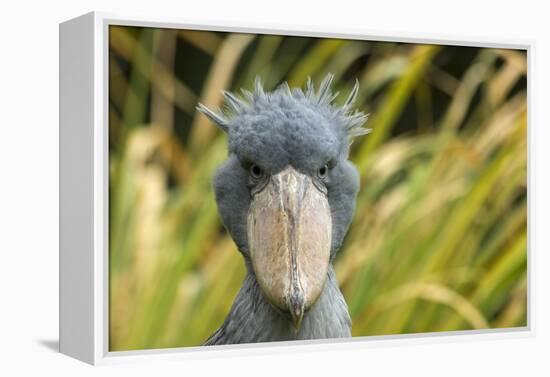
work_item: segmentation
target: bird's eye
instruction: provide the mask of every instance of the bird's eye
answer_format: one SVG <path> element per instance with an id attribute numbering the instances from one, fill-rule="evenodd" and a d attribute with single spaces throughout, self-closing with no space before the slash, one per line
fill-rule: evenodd
<path id="1" fill-rule="evenodd" d="M 252 164 L 249 169 L 250 174 L 252 178 L 257 179 L 261 178 L 262 177 L 264 172 L 263 171 L 258 165 Z"/>
<path id="2" fill-rule="evenodd" d="M 328 165 L 325 165 L 319 169 L 318 172 L 318 177 L 321 179 L 325 179 L 328 175 Z"/>

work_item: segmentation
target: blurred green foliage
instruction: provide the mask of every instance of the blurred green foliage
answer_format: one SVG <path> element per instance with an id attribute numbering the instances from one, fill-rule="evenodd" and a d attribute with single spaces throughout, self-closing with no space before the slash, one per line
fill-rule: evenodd
<path id="1" fill-rule="evenodd" d="M 374 132 L 353 142 L 351 158 L 360 170 L 362 185 L 353 224 L 335 264 L 340 284 L 350 309 L 355 336 L 526 326 L 527 319 L 526 62 L 526 51 L 315 38 L 110 26 L 109 71 L 109 159 L 110 351 L 199 345 L 222 323 L 245 275 L 241 257 L 218 217 L 211 185 L 212 174 L 227 155 L 225 135 L 193 109 L 198 101 L 213 107 L 221 103 L 221 89 L 251 88 L 254 76 L 260 75 L 269 90 L 286 80 L 293 86 L 302 86 L 309 75 L 317 82 L 328 72 L 335 74 L 335 89 L 347 95 L 357 77 L 361 83 L 357 108 L 371 115 L 368 124 Z"/>

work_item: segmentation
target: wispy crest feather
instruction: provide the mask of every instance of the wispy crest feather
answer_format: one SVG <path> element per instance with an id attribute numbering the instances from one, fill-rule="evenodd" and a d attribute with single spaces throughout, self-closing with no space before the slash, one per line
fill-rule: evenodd
<path id="1" fill-rule="evenodd" d="M 357 79 L 352 89 L 343 105 L 339 106 L 332 104 L 339 94 L 339 92 L 332 92 L 331 85 L 334 78 L 333 74 L 328 73 L 322 81 L 317 91 L 311 77 L 307 78 L 305 88 L 290 88 L 287 82 L 284 82 L 280 85 L 271 93 L 266 93 L 263 87 L 263 83 L 258 75 L 254 82 L 254 93 L 245 89 L 241 89 L 242 97 L 227 91 L 222 92 L 224 99 L 224 105 L 222 109 L 212 110 L 200 102 L 195 109 L 209 118 L 223 130 L 230 133 L 230 124 L 232 119 L 237 116 L 254 107 L 255 101 L 269 101 L 270 96 L 274 93 L 282 93 L 288 97 L 299 98 L 305 98 L 313 104 L 325 109 L 328 109 L 333 118 L 339 118 L 342 125 L 350 139 L 370 133 L 371 129 L 363 127 L 369 116 L 358 110 L 352 111 L 353 106 L 357 98 L 359 87 L 359 83 Z"/>

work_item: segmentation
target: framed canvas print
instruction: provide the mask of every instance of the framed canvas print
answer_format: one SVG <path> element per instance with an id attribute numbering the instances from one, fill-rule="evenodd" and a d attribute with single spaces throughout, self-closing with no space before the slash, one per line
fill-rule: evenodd
<path id="1" fill-rule="evenodd" d="M 411 341 L 437 335 L 452 340 L 454 335 L 477 338 L 530 332 L 530 280 L 528 234 L 528 101 L 530 44 L 511 41 L 464 41 L 413 36 L 364 34 L 360 31 L 265 27 L 138 18 L 92 13 L 60 24 L 60 351 L 92 364 L 158 357 L 212 356 L 220 354 L 363 346 L 370 340 Z"/>

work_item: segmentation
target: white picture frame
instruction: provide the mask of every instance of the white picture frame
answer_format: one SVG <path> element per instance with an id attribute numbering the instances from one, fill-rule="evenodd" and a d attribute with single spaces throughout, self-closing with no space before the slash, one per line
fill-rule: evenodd
<path id="1" fill-rule="evenodd" d="M 109 352 L 108 344 L 108 108 L 108 29 L 110 25 L 119 25 L 291 35 L 439 44 L 522 49 L 527 50 L 529 72 L 528 81 L 528 101 L 531 103 L 532 57 L 535 46 L 534 41 L 489 40 L 481 38 L 463 40 L 457 37 L 443 37 L 420 34 L 388 34 L 341 28 L 330 30 L 308 27 L 281 25 L 245 25 L 229 22 L 195 21 L 154 17 L 145 17 L 92 12 L 60 24 L 60 341 L 60 352 L 91 364 L 105 364 L 166 359 L 203 358 L 231 355 L 279 353 L 333 349 L 365 348 L 398 343 L 450 342 L 534 336 L 536 325 L 533 308 L 534 256 L 531 250 L 530 229 L 528 240 L 528 326 L 511 329 L 493 329 L 489 330 L 354 338 L 345 340 L 284 342 L 269 344 L 177 348 L 173 349 Z M 533 134 L 531 124 L 532 113 L 528 110 L 528 155 L 532 157 Z M 532 168 L 528 162 L 528 215 L 531 220 L 531 196 Z M 528 229 L 533 226 L 529 220 Z"/>

